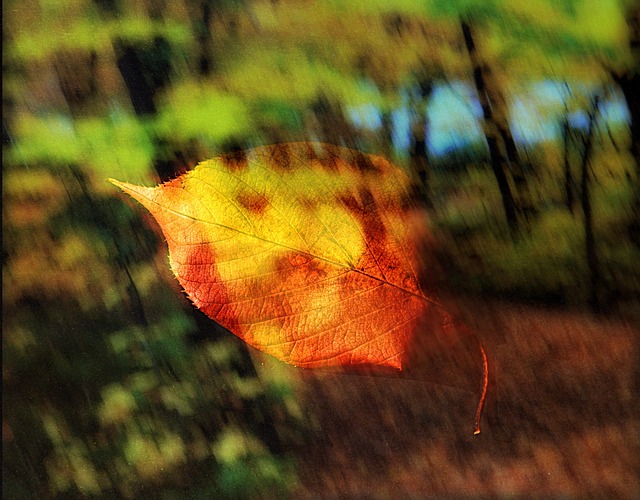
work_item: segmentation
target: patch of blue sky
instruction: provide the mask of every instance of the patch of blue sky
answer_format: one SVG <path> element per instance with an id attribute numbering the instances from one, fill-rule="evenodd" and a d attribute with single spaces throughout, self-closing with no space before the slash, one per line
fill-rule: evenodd
<path id="1" fill-rule="evenodd" d="M 382 120 L 380 111 L 374 104 L 367 104 L 348 108 L 349 120 L 357 127 L 361 129 L 374 131 L 380 129 L 382 126 Z"/>
<path id="2" fill-rule="evenodd" d="M 616 93 L 613 98 L 603 103 L 600 109 L 600 112 L 604 118 L 609 123 L 624 123 L 631 124 L 631 116 L 624 97 L 620 94 Z"/>
<path id="3" fill-rule="evenodd" d="M 559 129 L 558 124 L 560 115 L 559 110 L 547 109 L 540 109 L 537 105 L 537 101 L 533 99 L 517 98 L 512 101 L 510 125 L 515 142 L 528 144 L 552 140 L 556 139 Z"/>
<path id="4" fill-rule="evenodd" d="M 437 156 L 444 154 L 456 149 L 463 148 L 468 145 L 483 140 L 483 133 L 478 120 L 482 115 L 482 110 L 477 100 L 468 86 L 461 83 L 435 85 L 427 111 L 428 125 L 428 145 L 430 153 Z"/>
<path id="5" fill-rule="evenodd" d="M 559 107 L 563 108 L 565 100 L 571 91 L 569 87 L 562 82 L 558 82 L 550 80 L 544 80 L 546 81 L 535 82 L 530 84 L 526 92 L 538 102 L 547 104 L 554 107 Z"/>
<path id="6" fill-rule="evenodd" d="M 482 110 L 474 90 L 470 85 L 462 82 L 435 84 L 426 112 L 428 123 L 427 131 L 428 149 L 431 154 L 438 156 L 484 140 L 481 126 Z M 527 145 L 534 145 L 541 142 L 557 140 L 561 134 L 560 125 L 565 109 L 565 102 L 571 93 L 582 92 L 588 94 L 594 90 L 576 85 L 569 88 L 562 82 L 548 81 L 530 83 L 521 93 L 512 99 L 510 126 L 516 142 Z M 411 112 L 408 105 L 404 105 L 392 111 L 393 144 L 397 152 L 406 152 L 410 145 L 410 134 Z M 607 124 L 630 122 L 630 115 L 622 94 L 614 92 L 600 107 L 601 116 Z M 376 105 L 363 105 L 349 109 L 350 120 L 359 128 L 378 131 L 382 125 L 381 115 Z M 588 116 L 585 110 L 569 113 L 569 121 L 573 127 L 584 129 L 588 123 Z"/>

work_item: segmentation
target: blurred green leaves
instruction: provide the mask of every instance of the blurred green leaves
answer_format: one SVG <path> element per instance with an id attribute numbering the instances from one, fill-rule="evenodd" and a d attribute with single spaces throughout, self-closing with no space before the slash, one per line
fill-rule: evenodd
<path id="1" fill-rule="evenodd" d="M 182 141 L 188 141 L 192 139 L 200 139 L 209 144 L 218 144 L 230 138 L 247 135 L 252 129 L 250 112 L 244 100 L 234 94 L 219 91 L 215 86 L 204 83 L 188 82 L 181 85 L 174 86 L 165 97 L 156 125 L 157 132 L 160 136 L 175 138 Z"/>
<path id="2" fill-rule="evenodd" d="M 78 119 L 73 121 L 64 115 L 50 115 L 40 116 L 25 114 L 17 117 L 15 130 L 16 138 L 12 148 L 9 152 L 6 161 L 14 164 L 57 165 L 82 165 L 87 167 L 92 174 L 99 178 L 105 178 L 124 174 L 141 180 L 148 180 L 149 168 L 154 154 L 154 150 L 147 127 L 133 116 L 122 113 L 114 113 L 111 117 L 105 118 L 95 117 Z"/>
<path id="3" fill-rule="evenodd" d="M 103 20 L 87 0 L 76 2 L 61 2 L 55 6 L 44 6 L 37 30 L 25 30 L 18 33 L 7 53 L 8 57 L 35 62 L 54 56 L 59 52 L 83 50 L 88 51 L 108 52 L 112 50 L 112 41 L 116 39 L 132 42 L 145 42 L 161 36 L 177 46 L 187 46 L 190 37 L 188 26 L 179 22 L 162 22 L 148 19 L 143 16 L 132 15 L 112 20 Z"/>

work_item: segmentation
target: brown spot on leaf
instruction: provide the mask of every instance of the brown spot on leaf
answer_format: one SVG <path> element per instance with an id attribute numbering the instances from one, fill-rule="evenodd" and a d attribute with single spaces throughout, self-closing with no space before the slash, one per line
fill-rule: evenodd
<path id="1" fill-rule="evenodd" d="M 330 151 L 323 150 L 322 155 L 318 158 L 321 166 L 323 169 L 329 172 L 334 173 L 339 170 L 338 157 Z"/>
<path id="2" fill-rule="evenodd" d="M 368 212 L 370 211 L 377 213 L 379 209 L 373 195 L 370 190 L 365 188 L 360 188 L 359 193 L 362 203 L 363 209 Z"/>
<path id="3" fill-rule="evenodd" d="M 277 171 L 289 172 L 295 167 L 295 159 L 293 156 L 289 145 L 285 144 L 276 144 L 278 145 L 269 146 L 267 150 L 269 157 L 269 166 Z"/>
<path id="4" fill-rule="evenodd" d="M 350 162 L 359 172 L 364 173 L 376 173 L 380 171 L 379 167 L 375 165 L 370 156 L 357 151 L 351 151 L 351 155 Z"/>
<path id="5" fill-rule="evenodd" d="M 339 196 L 340 201 L 344 204 L 355 219 L 360 223 L 368 242 L 374 239 L 379 241 L 385 238 L 386 230 L 380 215 L 380 209 L 372 193 L 367 188 L 362 188 L 359 192 L 360 201 L 351 194 Z"/>
<path id="6" fill-rule="evenodd" d="M 362 209 L 357 199 L 353 195 L 349 194 L 347 195 L 341 195 L 338 197 L 341 203 L 348 208 L 351 213 L 357 216 L 360 216 Z"/>
<path id="7" fill-rule="evenodd" d="M 240 171 L 246 169 L 248 166 L 248 161 L 246 153 L 243 151 L 233 151 L 220 156 L 220 159 L 224 165 L 229 171 L 234 172 Z"/>
<path id="8" fill-rule="evenodd" d="M 324 143 L 316 143 L 313 148 L 315 156 L 312 160 L 317 160 L 320 167 L 325 170 L 330 172 L 335 173 L 339 170 L 339 161 L 340 157 L 339 152 L 343 149 L 332 144 Z"/>
<path id="9" fill-rule="evenodd" d="M 187 176 L 181 175 L 181 176 L 168 180 L 162 184 L 163 189 L 164 188 L 175 188 L 182 189 L 184 186 L 186 179 L 187 181 Z"/>
<path id="10" fill-rule="evenodd" d="M 269 203 L 265 197 L 260 195 L 256 193 L 246 193 L 239 193 L 236 198 L 239 205 L 246 209 L 253 214 L 257 215 L 262 214 Z"/>
<path id="11" fill-rule="evenodd" d="M 359 224 L 365 240 L 368 251 L 367 257 L 355 264 L 355 268 L 361 270 L 373 264 L 370 259 L 373 258 L 376 262 L 376 268 L 382 264 L 387 267 L 387 270 L 391 271 L 392 264 L 386 248 L 387 242 L 387 231 L 380 213 L 380 208 L 377 204 L 375 198 L 369 190 L 362 188 L 359 193 L 359 200 L 354 196 L 349 194 L 339 197 L 340 200 Z"/>
<path id="12" fill-rule="evenodd" d="M 302 143 L 300 149 L 300 159 L 306 162 L 310 163 L 318 158 L 318 150 L 322 151 L 322 146 L 310 142 L 308 143 Z"/>

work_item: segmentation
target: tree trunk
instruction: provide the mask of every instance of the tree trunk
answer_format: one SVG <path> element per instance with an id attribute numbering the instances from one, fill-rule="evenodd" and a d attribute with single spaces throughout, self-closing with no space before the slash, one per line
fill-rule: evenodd
<path id="1" fill-rule="evenodd" d="M 409 151 L 409 162 L 411 171 L 416 175 L 419 185 L 421 193 L 420 197 L 426 206 L 432 206 L 432 201 L 429 192 L 429 180 L 426 135 L 426 118 L 423 113 L 419 116 L 417 116 L 411 126 L 411 139 Z"/>
<path id="2" fill-rule="evenodd" d="M 411 135 L 410 142 L 409 155 L 410 169 L 415 175 L 418 181 L 419 193 L 419 199 L 423 202 L 425 207 L 433 207 L 433 203 L 432 194 L 429 188 L 429 171 L 428 148 L 427 149 L 429 131 L 427 118 L 426 107 L 432 92 L 433 86 L 431 80 L 427 77 L 423 76 L 419 76 L 415 91 L 413 102 L 411 103 L 412 113 L 411 127 L 410 131 Z"/>
<path id="3" fill-rule="evenodd" d="M 630 240 L 640 247 L 640 74 L 636 74 L 631 75 L 617 76 L 616 80 L 626 100 L 630 115 L 631 153 L 635 162 L 635 200 L 632 208 L 635 215 L 629 229 Z"/>
<path id="4" fill-rule="evenodd" d="M 318 125 L 319 139 L 337 145 L 342 145 L 351 148 L 358 149 L 358 133 L 350 123 L 345 119 L 343 111 L 339 103 L 333 102 L 324 95 L 320 94 L 316 99 L 311 108 Z"/>
<path id="5" fill-rule="evenodd" d="M 563 152 L 564 170 L 564 181 L 565 201 L 567 208 L 572 215 L 574 213 L 575 205 L 575 185 L 572 173 L 570 157 L 571 145 L 572 138 L 571 129 L 566 110 L 562 123 Z"/>
<path id="6" fill-rule="evenodd" d="M 214 12 L 214 8 L 210 0 L 202 0 L 199 5 L 199 12 L 194 15 L 193 25 L 198 47 L 198 74 L 203 77 L 207 77 L 215 70 L 214 65 L 214 60 L 212 43 L 213 43 L 211 32 L 211 24 Z"/>
<path id="7" fill-rule="evenodd" d="M 126 85 L 135 114 L 140 117 L 152 117 L 157 114 L 155 99 L 158 92 L 170 83 L 171 61 L 171 49 L 167 40 L 161 37 L 157 37 L 150 46 L 146 45 L 134 45 L 129 42 L 118 40 L 114 43 L 117 59 L 117 66 Z M 154 137 L 154 168 L 163 181 L 172 178 L 185 166 L 177 161 L 177 157 L 167 150 L 173 147 L 164 138 Z"/>
<path id="8" fill-rule="evenodd" d="M 433 207 L 433 202 L 429 187 L 429 169 L 427 153 L 427 142 L 426 138 L 427 130 L 427 120 L 425 111 L 416 110 L 415 115 L 411 124 L 411 133 L 409 153 L 409 163 L 410 171 L 415 175 L 418 182 L 416 195 L 420 201 L 426 207 Z"/>
<path id="9" fill-rule="evenodd" d="M 506 155 L 509 169 L 517 197 L 514 201 L 516 208 L 525 219 L 535 212 L 532 200 L 527 177 L 521 161 L 513 135 L 505 118 L 504 123 L 497 121 L 502 141 L 505 146 Z"/>
<path id="10" fill-rule="evenodd" d="M 634 3 L 625 14 L 629 29 L 630 37 L 629 41 L 633 64 L 625 73 L 621 74 L 614 73 L 613 77 L 620 87 L 623 93 L 628 106 L 631 118 L 631 136 L 632 140 L 631 151 L 636 161 L 637 167 L 640 174 L 640 60 L 640 6 Z"/>
<path id="11" fill-rule="evenodd" d="M 381 150 L 385 156 L 390 160 L 393 156 L 394 149 L 393 146 L 393 126 L 392 113 L 388 110 L 381 110 L 381 123 L 380 144 Z"/>
<path id="12" fill-rule="evenodd" d="M 506 153 L 506 148 L 500 148 L 500 141 L 503 137 L 495 118 L 491 100 L 487 88 L 484 66 L 477 52 L 471 28 L 467 22 L 461 19 L 461 27 L 465 43 L 472 65 L 474 83 L 483 112 L 484 124 L 484 129 L 489 151 L 491 167 L 497 182 L 501 197 L 506 220 L 511 234 L 515 235 L 520 227 L 514 197 L 507 176 L 506 169 L 509 162 Z"/>
<path id="13" fill-rule="evenodd" d="M 590 291 L 589 304 L 594 312 L 599 312 L 602 306 L 601 293 L 602 278 L 601 274 L 599 258 L 596 246 L 595 236 L 593 226 L 593 211 L 591 203 L 590 182 L 591 178 L 590 173 L 591 160 L 593 147 L 600 96 L 596 95 L 592 102 L 589 114 L 589 121 L 585 139 L 581 165 L 581 203 L 584 216 L 585 248 L 587 263 L 589 269 Z"/>
<path id="14" fill-rule="evenodd" d="M 97 99 L 98 91 L 98 54 L 94 51 L 66 51 L 56 55 L 54 59 L 54 69 L 57 76 L 61 91 L 73 117 L 77 118 L 94 115 L 98 111 L 97 107 L 105 105 Z"/>
<path id="15" fill-rule="evenodd" d="M 153 88 L 147 78 L 145 78 L 145 72 L 141 61 L 135 47 L 127 43 L 121 42 L 116 42 L 117 66 L 121 74 L 128 91 L 131 102 L 137 116 L 154 115 L 157 111 L 154 100 L 154 96 L 157 89 Z"/>
<path id="16" fill-rule="evenodd" d="M 630 113 L 631 152 L 634 159 L 636 168 L 635 191 L 636 195 L 633 210 L 635 216 L 629 228 L 630 240 L 640 247 L 640 69 L 640 5 L 630 3 L 628 9 L 625 14 L 630 36 L 629 44 L 633 62 L 626 72 L 611 71 L 612 78 L 619 86 L 625 98 Z"/>
<path id="17" fill-rule="evenodd" d="M 140 116 L 147 115 L 153 115 L 157 112 L 154 99 L 157 93 L 170 83 L 172 49 L 167 39 L 157 35 L 151 43 L 134 44 L 120 40 L 115 40 L 114 45 L 117 57 L 117 66 L 127 87 L 136 114 Z"/>
<path id="18" fill-rule="evenodd" d="M 637 164 L 640 164 L 640 74 L 634 74 L 623 77 L 618 77 L 617 82 L 621 89 L 627 103 L 631 119 L 630 129 L 632 142 L 631 147 L 632 154 Z"/>

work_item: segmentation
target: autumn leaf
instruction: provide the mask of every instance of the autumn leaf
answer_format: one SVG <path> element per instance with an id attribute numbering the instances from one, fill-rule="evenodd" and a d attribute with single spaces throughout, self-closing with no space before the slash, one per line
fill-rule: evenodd
<path id="1" fill-rule="evenodd" d="M 425 219 L 411 201 L 411 181 L 402 171 L 383 158 L 327 144 L 291 143 L 268 146 L 222 156 L 200 163 L 195 169 L 154 189 L 112 181 L 147 208 L 159 223 L 168 242 L 171 268 L 192 302 L 212 319 L 254 347 L 288 363 L 307 368 L 332 366 L 380 365 L 402 370 L 414 336 L 436 329 L 445 333 L 452 328 L 453 318 L 435 299 L 424 293 L 419 282 L 423 271 L 418 248 L 425 231 Z"/>

